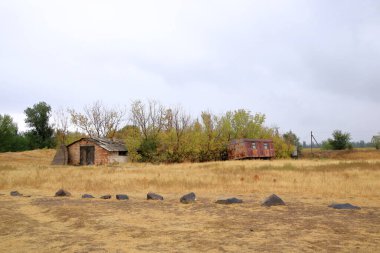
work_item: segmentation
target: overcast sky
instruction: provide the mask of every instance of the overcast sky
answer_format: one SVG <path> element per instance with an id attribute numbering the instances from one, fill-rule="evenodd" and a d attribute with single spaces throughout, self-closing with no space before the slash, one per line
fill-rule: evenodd
<path id="1" fill-rule="evenodd" d="M 2 0 L 0 6 L 0 114 L 11 114 L 21 130 L 25 129 L 23 109 L 43 100 L 55 109 L 69 107 L 79 109 L 99 99 L 109 105 L 128 105 L 135 99 L 155 99 L 166 105 L 179 105 L 196 117 L 203 110 L 208 110 L 217 114 L 241 108 L 266 114 L 266 126 L 279 126 L 281 133 L 291 130 L 308 143 L 311 129 L 319 141 L 329 138 L 335 128 L 350 132 L 355 141 L 362 140 L 369 141 L 380 129 L 380 0 L 334 1 L 329 0 L 227 1 L 218 0 L 214 1 L 155 1 L 51 1 L 24 1 Z"/>

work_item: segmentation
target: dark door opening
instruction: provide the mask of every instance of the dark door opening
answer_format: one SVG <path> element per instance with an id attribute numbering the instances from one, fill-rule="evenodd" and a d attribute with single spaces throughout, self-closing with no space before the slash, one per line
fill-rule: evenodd
<path id="1" fill-rule="evenodd" d="M 80 165 L 92 165 L 94 164 L 95 152 L 95 147 L 93 146 L 81 146 L 80 149 Z"/>

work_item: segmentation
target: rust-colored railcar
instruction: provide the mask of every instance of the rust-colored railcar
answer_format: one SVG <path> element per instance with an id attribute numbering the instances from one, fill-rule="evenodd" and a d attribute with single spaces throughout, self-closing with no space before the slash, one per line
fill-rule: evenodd
<path id="1" fill-rule="evenodd" d="M 272 140 L 268 139 L 234 139 L 229 143 L 228 148 L 228 159 L 232 160 L 245 159 L 270 159 L 275 156 L 275 152 Z"/>

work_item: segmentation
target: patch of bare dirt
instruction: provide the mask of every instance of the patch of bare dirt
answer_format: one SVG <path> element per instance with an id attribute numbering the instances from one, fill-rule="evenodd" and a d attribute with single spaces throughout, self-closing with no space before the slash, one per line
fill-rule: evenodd
<path id="1" fill-rule="evenodd" d="M 0 195 L 0 250 L 6 252 L 157 252 L 295 252 L 335 251 L 344 252 L 374 252 L 380 247 L 380 208 L 376 206 L 362 206 L 362 210 L 336 210 L 329 208 L 321 200 L 316 203 L 288 198 L 287 206 L 266 208 L 259 205 L 260 200 L 254 196 L 243 196 L 244 203 L 229 206 L 215 204 L 211 197 L 200 198 L 196 204 L 182 204 L 173 196 L 161 201 L 149 201 L 132 198 L 128 201 L 45 197 L 17 198 Z"/>

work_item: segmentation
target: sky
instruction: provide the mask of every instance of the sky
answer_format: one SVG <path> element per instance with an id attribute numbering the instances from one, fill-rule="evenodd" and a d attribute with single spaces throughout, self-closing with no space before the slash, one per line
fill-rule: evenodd
<path id="1" fill-rule="evenodd" d="M 62 1 L 42 0 L 24 1 L 2 0 L 0 4 L 0 114 L 9 114 L 14 118 L 20 130 L 26 130 L 23 110 L 43 100 L 55 110 L 62 108 L 73 108 L 78 110 L 98 100 L 108 105 L 129 106 L 133 100 L 155 99 L 168 106 L 180 105 L 195 118 L 203 111 L 210 111 L 217 115 L 241 108 L 265 114 L 267 127 L 278 127 L 282 133 L 292 130 L 304 141 L 309 142 L 311 130 L 319 141 L 329 138 L 335 129 L 351 133 L 353 141 L 368 140 L 380 130 L 380 0 L 351 0 L 282 0 L 275 1 L 235 0 L 149 1 L 145 0 L 133 1 Z"/>

